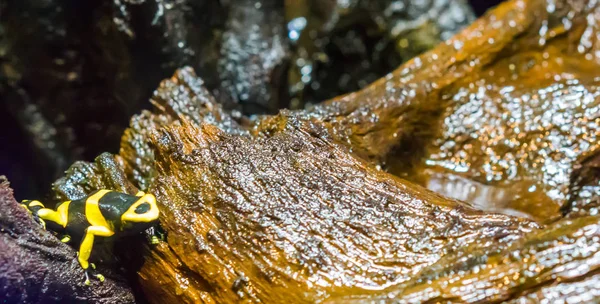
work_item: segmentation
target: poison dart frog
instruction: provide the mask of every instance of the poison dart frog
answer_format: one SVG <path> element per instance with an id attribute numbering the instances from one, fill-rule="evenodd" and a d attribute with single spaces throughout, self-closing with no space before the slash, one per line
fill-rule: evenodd
<path id="1" fill-rule="evenodd" d="M 22 205 L 36 217 L 44 227 L 59 233 L 64 233 L 65 237 L 60 241 L 68 242 L 72 239 L 81 240 L 78 252 L 78 260 L 85 273 L 86 279 L 85 284 L 90 285 L 88 273 L 90 265 L 95 268 L 94 264 L 90 264 L 88 260 L 91 254 L 95 237 L 117 237 L 140 233 L 154 224 L 159 216 L 159 212 L 154 195 L 138 192 L 135 196 L 109 190 L 99 190 L 82 199 L 63 202 L 57 206 L 56 211 L 45 207 L 41 202 L 36 200 L 23 200 Z M 95 276 L 101 281 L 104 281 L 104 277 L 99 274 Z"/>

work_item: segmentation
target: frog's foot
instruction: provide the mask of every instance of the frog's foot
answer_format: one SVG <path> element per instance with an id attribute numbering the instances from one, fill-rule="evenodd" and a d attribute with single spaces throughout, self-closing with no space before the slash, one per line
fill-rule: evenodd
<path id="1" fill-rule="evenodd" d="M 98 274 L 93 275 L 101 282 L 104 282 L 105 278 L 103 275 L 98 273 Z M 96 269 L 96 265 L 94 263 L 90 263 L 91 268 L 94 270 Z"/>
<path id="2" fill-rule="evenodd" d="M 155 227 L 150 227 L 146 232 L 146 238 L 149 244 L 154 245 L 156 245 L 160 243 L 160 241 L 165 241 L 165 234 L 161 232 Z"/>
<path id="3" fill-rule="evenodd" d="M 18 236 L 14 231 L 9 228 L 0 228 L 0 232 L 3 233 L 8 233 L 10 237 L 14 238 L 18 238 Z"/>
<path id="4" fill-rule="evenodd" d="M 48 230 L 46 228 L 46 222 L 36 214 L 33 217 L 35 222 L 42 226 L 44 230 Z"/>
<path id="5" fill-rule="evenodd" d="M 71 239 L 71 237 L 67 235 L 65 235 L 61 240 L 61 242 L 66 243 L 68 243 Z"/>
<path id="6" fill-rule="evenodd" d="M 85 270 L 85 280 L 84 284 L 87 286 L 89 286 L 91 284 L 88 273 L 88 270 Z"/>
<path id="7" fill-rule="evenodd" d="M 90 268 L 89 268 L 85 270 L 85 285 L 87 286 L 91 285 L 90 276 L 91 272 Z M 98 274 L 93 274 L 92 276 L 96 277 L 101 283 L 105 281 L 105 277 L 101 274 L 97 273 Z M 90 263 L 91 268 L 95 270 L 96 266 L 92 263 Z"/>

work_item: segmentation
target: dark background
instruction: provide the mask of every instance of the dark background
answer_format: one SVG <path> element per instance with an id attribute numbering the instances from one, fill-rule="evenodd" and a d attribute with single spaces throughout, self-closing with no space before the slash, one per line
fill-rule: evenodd
<path id="1" fill-rule="evenodd" d="M 19 200 L 32 197 L 36 197 L 41 194 L 39 189 L 45 189 L 48 185 L 36 185 L 34 181 L 31 177 L 43 173 L 44 168 L 35 167 L 36 160 L 32 150 L 31 143 L 25 139 L 25 135 L 19 127 L 15 118 L 9 115 L 3 98 L 0 96 L 0 133 L 0 175 L 6 175 L 11 183 L 12 188 L 15 190 L 15 195 Z M 501 0 L 470 0 L 471 5 L 478 16 L 482 15 L 485 11 L 501 2 Z M 113 153 L 118 151 L 108 151 Z"/>
<path id="2" fill-rule="evenodd" d="M 477 16 L 481 16 L 486 11 L 490 8 L 495 6 L 500 3 L 504 1 L 502 0 L 469 0 L 469 1 Z"/>

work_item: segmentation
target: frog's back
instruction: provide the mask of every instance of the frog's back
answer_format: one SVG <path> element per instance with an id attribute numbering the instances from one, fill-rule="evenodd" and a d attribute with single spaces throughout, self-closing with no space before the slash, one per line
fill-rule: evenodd
<path id="1" fill-rule="evenodd" d="M 102 196 L 99 201 L 99 207 L 102 215 L 110 227 L 114 231 L 118 231 L 122 230 L 121 223 L 121 217 L 136 201 L 140 199 L 139 197 L 118 192 L 113 191 L 109 191 Z"/>

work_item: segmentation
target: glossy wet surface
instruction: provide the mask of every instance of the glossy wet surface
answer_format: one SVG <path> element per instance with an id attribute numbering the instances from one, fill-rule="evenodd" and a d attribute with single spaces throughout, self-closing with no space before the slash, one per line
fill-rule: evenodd
<path id="1" fill-rule="evenodd" d="M 233 120 L 204 86 L 204 82 L 189 68 L 179 70 L 159 86 L 153 99 L 154 109 L 135 116 L 124 136 L 119 155 L 102 154 L 94 163 L 76 163 L 55 186 L 57 196 L 68 200 L 99 187 L 131 192 L 137 187 L 155 194 L 162 212 L 160 222 L 168 236 L 155 246 L 140 246 L 144 264 L 138 272 L 142 287 L 150 302 L 305 302 L 326 301 L 470 302 L 587 300 L 597 294 L 600 248 L 599 184 L 600 170 L 597 141 L 599 127 L 597 32 L 600 2 L 588 1 L 514 0 L 495 9 L 449 41 L 412 60 L 363 90 L 339 97 L 304 111 L 287 111 L 242 123 Z M 429 190 L 405 179 L 427 186 Z"/>
<path id="2" fill-rule="evenodd" d="M 494 202 L 495 208 L 505 208 L 523 211 L 542 221 L 557 215 L 558 208 L 567 201 L 569 184 L 573 170 L 577 163 L 598 150 L 600 146 L 600 100 L 598 68 L 598 59 L 587 50 L 586 45 L 591 45 L 595 38 L 582 36 L 578 41 L 570 41 L 574 35 L 560 34 L 561 28 L 549 29 L 544 23 L 539 31 L 549 37 L 554 36 L 552 30 L 558 37 L 548 41 L 540 37 L 538 50 L 520 52 L 487 65 L 479 74 L 462 79 L 443 92 L 442 98 L 449 105 L 442 116 L 441 135 L 434 140 L 425 165 L 469 178 L 484 185 L 493 185 L 496 191 L 505 192 L 499 200 L 487 200 Z M 594 35 L 593 23 L 582 30 L 589 35 Z M 562 21 L 563 27 L 571 21 L 565 17 Z M 475 196 L 467 201 L 480 199 Z M 456 194 L 441 192 L 452 196 Z"/>
<path id="3" fill-rule="evenodd" d="M 597 138 L 600 133 L 597 67 L 598 63 L 596 23 L 598 19 L 595 1 L 584 5 L 578 2 L 558 3 L 532 0 L 511 2 L 500 6 L 490 14 L 478 20 L 467 29 L 430 52 L 415 58 L 364 90 L 336 98 L 305 112 L 287 114 L 302 116 L 309 120 L 322 119 L 331 138 L 348 145 L 351 151 L 379 163 L 383 169 L 423 185 L 430 185 L 442 194 L 461 199 L 490 211 L 498 211 L 510 214 L 525 214 L 541 222 L 551 221 L 561 216 L 560 207 L 568 203 L 570 189 L 576 187 L 573 169 L 598 150 Z M 439 180 L 453 179 L 463 177 L 460 187 L 440 186 Z"/>

